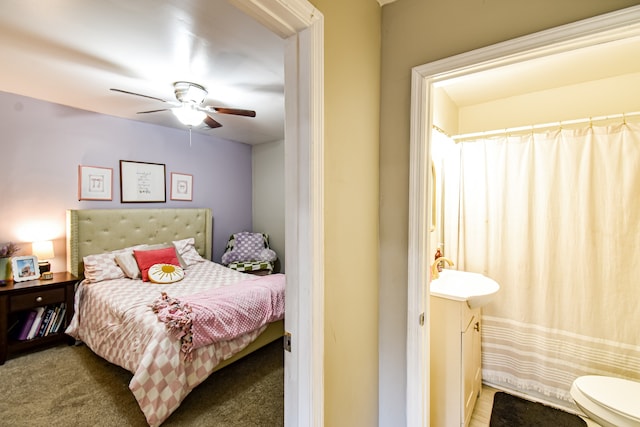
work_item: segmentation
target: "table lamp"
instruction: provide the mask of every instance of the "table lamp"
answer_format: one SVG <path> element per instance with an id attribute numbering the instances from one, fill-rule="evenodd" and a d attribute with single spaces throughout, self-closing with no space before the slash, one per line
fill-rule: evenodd
<path id="1" fill-rule="evenodd" d="M 53 241 L 41 241 L 37 242 L 32 242 L 32 254 L 38 258 L 38 264 L 40 273 L 49 272 L 51 267 L 50 264 L 49 259 L 54 258 Z"/>

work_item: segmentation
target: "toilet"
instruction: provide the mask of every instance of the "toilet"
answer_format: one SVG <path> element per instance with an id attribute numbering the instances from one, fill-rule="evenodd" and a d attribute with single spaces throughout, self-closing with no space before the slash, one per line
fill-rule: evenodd
<path id="1" fill-rule="evenodd" d="M 640 427 L 640 382 L 637 382 L 619 378 L 603 376 L 589 375 L 579 377 L 573 382 L 570 393 L 576 404 L 589 418 L 603 427 Z"/>

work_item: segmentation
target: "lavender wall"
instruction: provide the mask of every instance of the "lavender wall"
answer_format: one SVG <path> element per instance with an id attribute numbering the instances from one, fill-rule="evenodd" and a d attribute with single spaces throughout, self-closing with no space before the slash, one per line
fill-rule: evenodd
<path id="1" fill-rule="evenodd" d="M 173 208 L 210 207 L 213 213 L 213 260 L 219 262 L 229 235 L 235 232 L 252 228 L 251 146 L 209 136 L 193 133 L 190 147 L 188 131 L 141 123 L 71 108 L 35 99 L 0 92 L 0 243 L 11 240 L 22 244 L 23 249 L 18 255 L 30 255 L 32 240 L 53 240 L 56 256 L 52 263 L 52 271 L 65 271 L 65 210 L 72 208 Z M 166 164 L 166 203 L 120 204 L 119 159 Z M 96 166 L 113 168 L 113 201 L 78 201 L 78 165 Z M 170 172 L 193 174 L 193 201 L 170 201 Z"/>

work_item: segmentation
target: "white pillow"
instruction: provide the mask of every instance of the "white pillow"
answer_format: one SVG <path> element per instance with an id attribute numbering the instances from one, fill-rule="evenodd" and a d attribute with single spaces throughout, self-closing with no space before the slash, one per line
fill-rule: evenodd
<path id="1" fill-rule="evenodd" d="M 188 238 L 177 241 L 172 242 L 176 249 L 179 257 L 188 267 L 197 263 L 205 261 L 205 260 L 197 251 L 195 247 L 195 238 Z"/>
<path id="2" fill-rule="evenodd" d="M 128 252 L 122 253 L 115 255 L 115 260 L 117 264 L 123 271 L 125 275 L 129 278 L 133 279 L 137 279 L 141 277 L 141 273 L 134 256 L 132 251 Z"/>
<path id="3" fill-rule="evenodd" d="M 133 279 L 141 278 L 141 274 L 136 262 L 135 258 L 132 251 L 142 249 L 148 245 L 142 244 L 130 247 L 113 251 L 112 252 L 115 256 L 115 261 L 118 266 L 122 269 L 126 277 Z"/>

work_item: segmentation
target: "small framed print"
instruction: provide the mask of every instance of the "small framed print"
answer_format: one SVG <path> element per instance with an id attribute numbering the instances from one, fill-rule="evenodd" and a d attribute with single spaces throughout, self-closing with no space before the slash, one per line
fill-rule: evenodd
<path id="1" fill-rule="evenodd" d="M 163 164 L 141 162 L 120 160 L 120 171 L 121 203 L 141 203 L 166 202 L 165 175 L 165 165 Z"/>
<path id="2" fill-rule="evenodd" d="M 171 172 L 171 192 L 170 196 L 171 200 L 186 201 L 192 201 L 193 183 L 193 176 L 189 174 L 175 173 Z"/>
<path id="3" fill-rule="evenodd" d="M 89 166 L 84 166 L 80 165 L 78 168 L 78 200 L 112 200 L 113 169 L 109 168 Z"/>
<path id="4" fill-rule="evenodd" d="M 11 261 L 12 265 L 13 276 L 14 282 L 19 282 L 38 279 L 40 276 L 37 257 L 35 256 L 20 256 L 18 257 L 13 257 Z"/>

